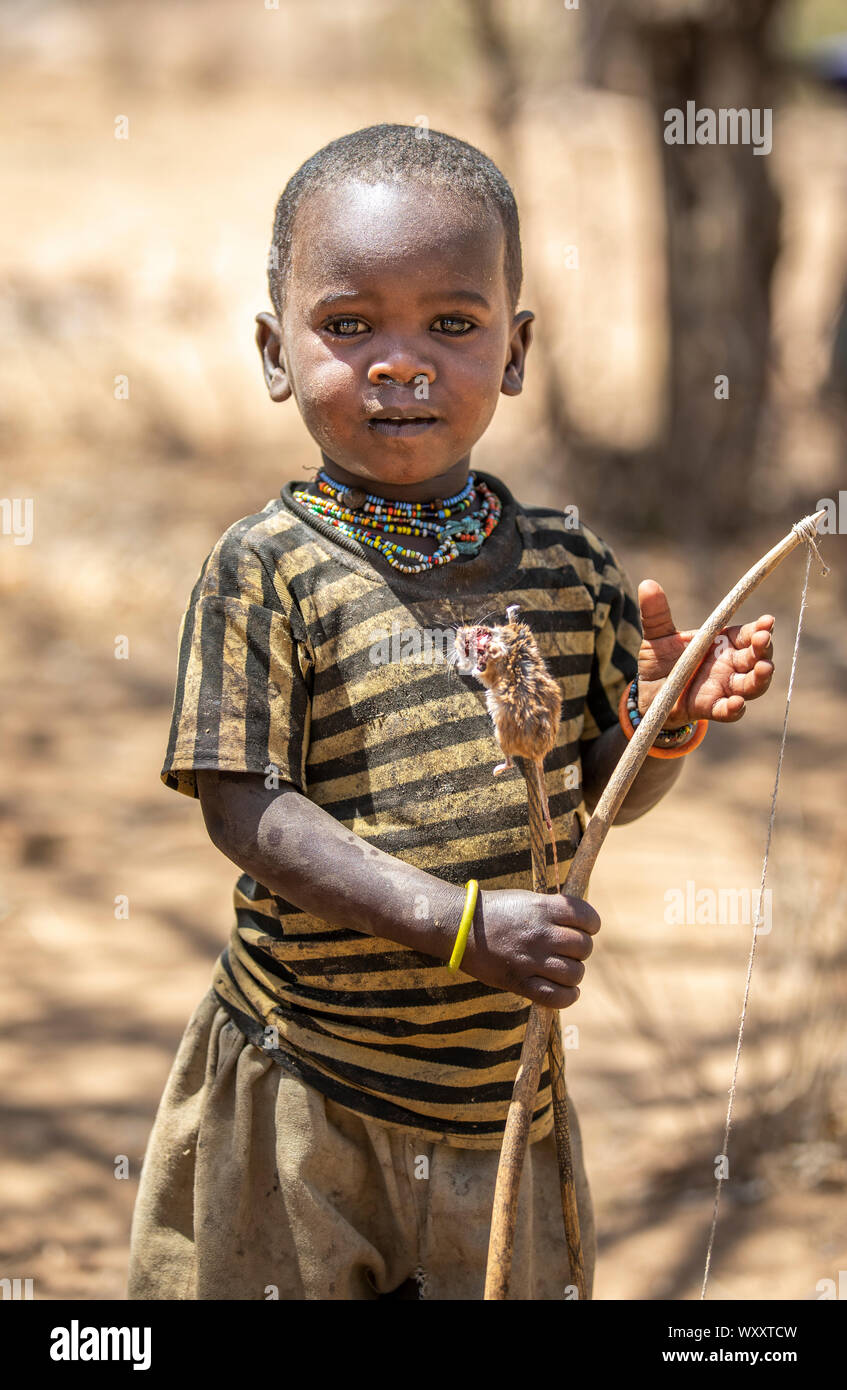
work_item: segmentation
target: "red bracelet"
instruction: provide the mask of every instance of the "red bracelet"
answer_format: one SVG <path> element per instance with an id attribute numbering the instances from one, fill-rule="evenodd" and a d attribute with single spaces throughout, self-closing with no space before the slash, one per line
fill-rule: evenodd
<path id="1" fill-rule="evenodd" d="M 695 731 L 689 741 L 677 748 L 665 749 L 651 747 L 648 751 L 648 756 L 659 758 L 678 758 L 686 755 L 702 743 L 708 728 L 708 720 L 698 720 Z M 627 709 L 627 699 L 630 682 L 628 682 L 623 691 L 619 704 L 618 714 L 620 725 L 628 740 L 632 738 L 634 731 Z"/>

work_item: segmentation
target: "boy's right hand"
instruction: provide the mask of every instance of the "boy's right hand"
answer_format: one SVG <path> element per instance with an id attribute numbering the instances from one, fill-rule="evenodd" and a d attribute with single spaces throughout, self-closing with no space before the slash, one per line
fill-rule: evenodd
<path id="1" fill-rule="evenodd" d="M 577 1001 L 580 992 L 578 986 L 585 973 L 584 962 L 593 951 L 593 937 L 602 925 L 595 909 L 583 899 L 556 894 L 544 894 L 523 890 L 480 891 L 472 927 L 459 970 L 489 985 L 519 995 L 546 1007 L 563 1009 Z"/>

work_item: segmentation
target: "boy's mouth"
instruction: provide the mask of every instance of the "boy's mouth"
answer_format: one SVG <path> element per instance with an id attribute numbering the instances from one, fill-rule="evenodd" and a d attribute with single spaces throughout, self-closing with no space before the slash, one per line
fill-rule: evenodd
<path id="1" fill-rule="evenodd" d="M 438 423 L 436 417 L 426 416 L 394 416 L 386 415 L 372 418 L 368 422 L 368 428 L 384 436 L 400 438 L 408 438 L 424 433 Z"/>

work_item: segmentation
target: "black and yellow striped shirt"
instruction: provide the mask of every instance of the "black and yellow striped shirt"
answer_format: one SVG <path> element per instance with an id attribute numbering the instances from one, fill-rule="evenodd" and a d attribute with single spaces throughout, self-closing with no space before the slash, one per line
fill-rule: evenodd
<path id="1" fill-rule="evenodd" d="M 619 693 L 635 673 L 640 627 L 636 597 L 613 552 L 595 533 L 550 509 L 522 507 L 499 479 L 477 473 L 503 500 L 502 519 L 477 556 L 414 575 L 377 569 L 368 551 L 310 515 L 292 499 L 293 482 L 260 511 L 233 524 L 218 541 L 203 567 L 182 622 L 172 727 L 162 778 L 168 786 L 196 798 L 195 769 L 220 769 L 279 776 L 377 848 L 459 886 L 475 876 L 483 889 L 532 887 L 525 784 L 519 772 L 492 777 L 499 755 L 480 682 L 446 662 L 455 625 L 505 621 L 505 606 L 516 602 L 564 696 L 559 737 L 544 766 L 563 873 L 586 824 L 579 782 L 580 746 L 616 722 Z M 529 1009 L 527 1001 L 447 970 L 445 963 L 390 941 L 335 927 L 283 900 L 244 873 L 235 887 L 236 925 L 215 969 L 214 989 L 242 1031 L 283 1065 L 336 1102 L 387 1123 L 465 1148 L 499 1146 Z M 544 1071 L 531 1132 L 534 1141 L 551 1127 L 549 1076 Z"/>

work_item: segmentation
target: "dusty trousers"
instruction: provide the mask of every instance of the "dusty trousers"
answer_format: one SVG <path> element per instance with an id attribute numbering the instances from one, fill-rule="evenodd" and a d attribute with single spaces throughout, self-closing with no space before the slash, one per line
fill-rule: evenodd
<path id="1" fill-rule="evenodd" d="M 194 1012 L 178 1050 L 147 1147 L 132 1223 L 128 1295 L 133 1300 L 355 1300 L 389 1295 L 410 1280 L 419 1297 L 438 1300 L 481 1300 L 499 1149 L 467 1149 L 429 1141 L 343 1108 L 291 1074 L 246 1039 L 210 991 Z M 529 1147 L 522 1177 L 510 1299 L 563 1299 L 573 1296 L 563 1229 L 553 1133 Z M 577 1118 L 571 1109 L 571 1136 L 587 1283 L 590 1292 L 595 1264 L 594 1224 Z"/>

